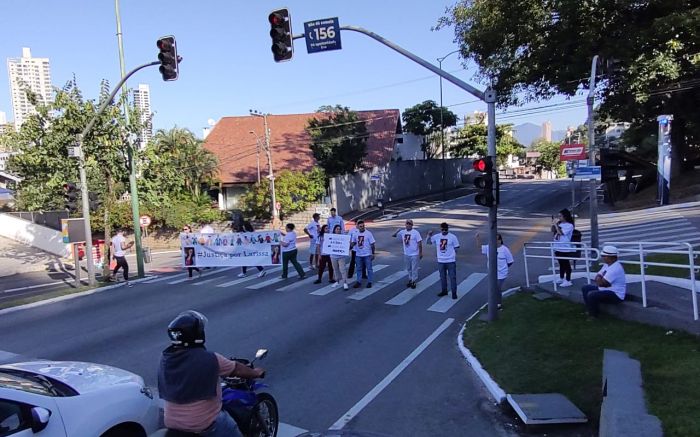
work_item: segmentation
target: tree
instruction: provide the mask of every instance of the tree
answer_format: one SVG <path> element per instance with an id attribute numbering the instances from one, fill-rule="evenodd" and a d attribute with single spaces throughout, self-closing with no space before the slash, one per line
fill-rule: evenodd
<path id="1" fill-rule="evenodd" d="M 305 210 L 311 202 L 315 202 L 322 198 L 325 193 L 326 177 L 323 171 L 317 167 L 310 172 L 294 172 L 287 170 L 281 171 L 275 178 L 275 189 L 276 199 L 281 205 L 281 218 Z M 269 181 L 266 177 L 258 184 L 253 185 L 246 193 L 241 200 L 247 213 L 258 218 L 267 219 L 271 218 L 271 206 Z"/>
<path id="2" fill-rule="evenodd" d="M 427 100 L 404 110 L 402 117 L 405 131 L 423 137 L 422 149 L 425 155 L 426 159 L 431 159 L 435 154 L 441 144 L 441 136 L 437 137 L 436 134 L 443 131 L 445 127 L 455 126 L 457 121 L 457 116 L 447 108 L 438 106 L 433 100 Z"/>
<path id="3" fill-rule="evenodd" d="M 450 150 L 454 155 L 462 157 L 478 156 L 482 157 L 488 155 L 487 138 L 487 128 L 486 124 L 469 124 L 460 130 L 458 135 L 456 144 L 452 146 Z M 496 125 L 496 132 L 497 163 L 502 164 L 507 160 L 508 155 L 524 157 L 524 147 L 511 135 L 512 131 L 512 125 Z"/>
<path id="4" fill-rule="evenodd" d="M 558 176 L 562 176 L 566 174 L 566 168 L 564 163 L 560 161 L 560 144 L 555 142 L 550 142 L 542 140 L 533 145 L 534 150 L 540 153 L 540 157 L 537 160 L 544 170 L 556 172 Z"/>
<path id="5" fill-rule="evenodd" d="M 673 114 L 672 140 L 678 155 L 674 162 L 685 162 L 689 167 L 700 158 L 700 105 L 700 88 L 696 85 L 700 72 L 700 6 L 696 0 L 660 0 L 656 1 L 610 0 L 583 2 L 576 0 L 538 1 L 482 0 L 461 0 L 440 19 L 438 27 L 453 26 L 464 62 L 474 61 L 479 67 L 478 78 L 485 83 L 493 84 L 501 106 L 545 99 L 559 93 L 572 97 L 587 87 L 591 60 L 594 54 L 600 54 L 602 70 L 598 99 L 603 98 L 599 113 L 612 119 L 630 122 L 647 136 L 653 135 L 657 128 L 656 115 Z"/>
<path id="6" fill-rule="evenodd" d="M 355 172 L 361 165 L 366 153 L 368 134 L 365 122 L 361 120 L 358 114 L 346 107 L 337 106 L 322 106 L 318 111 L 322 116 L 308 120 L 306 129 L 312 140 L 310 147 L 317 162 L 324 170 L 328 177 Z"/>

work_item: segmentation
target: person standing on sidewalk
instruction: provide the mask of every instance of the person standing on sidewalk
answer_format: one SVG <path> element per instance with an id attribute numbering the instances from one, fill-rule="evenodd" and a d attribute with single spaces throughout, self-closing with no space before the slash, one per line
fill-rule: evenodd
<path id="1" fill-rule="evenodd" d="M 199 268 L 195 267 L 187 267 L 188 273 L 188 277 L 190 280 L 193 276 L 193 272 L 195 269 L 198 273 L 198 276 L 201 277 L 201 271 Z M 183 233 L 190 235 L 192 230 L 190 225 L 186 225 L 184 226 L 183 227 Z M 190 259 L 190 263 L 194 250 L 189 250 L 191 251 L 186 252 L 186 265 L 187 263 L 187 258 L 189 255 Z M 183 250 L 185 250 L 184 247 Z"/>
<path id="2" fill-rule="evenodd" d="M 335 287 L 341 283 L 346 291 L 348 288 L 348 278 L 345 272 L 345 255 L 330 255 L 332 266 L 336 276 L 337 281 L 331 287 Z M 340 225 L 336 225 L 333 229 L 333 234 L 342 234 L 342 231 Z"/>
<path id="3" fill-rule="evenodd" d="M 318 240 L 316 258 L 318 261 L 318 279 L 313 284 L 320 284 L 322 281 L 322 277 L 327 265 L 329 274 L 329 283 L 335 283 L 334 276 L 334 271 L 330 257 L 330 255 L 326 255 L 322 254 L 322 250 L 324 238 L 329 229 L 328 225 L 323 225 L 320 231 L 318 236 Z"/>
<path id="4" fill-rule="evenodd" d="M 243 220 L 241 225 L 237 227 L 237 232 L 255 232 L 254 228 L 251 222 L 247 220 Z M 258 278 L 261 278 L 265 276 L 267 272 L 262 266 L 255 266 L 258 271 Z M 237 275 L 240 279 L 247 275 L 247 266 L 241 266 L 241 272 Z"/>
<path id="5" fill-rule="evenodd" d="M 319 221 L 321 215 L 315 212 L 312 216 L 312 221 L 303 229 L 304 233 L 310 238 L 309 245 L 309 262 L 311 267 L 315 268 L 318 263 L 317 252 L 318 240 L 319 234 L 321 227 Z"/>
<path id="6" fill-rule="evenodd" d="M 281 243 L 282 249 L 282 265 L 283 263 L 282 279 L 287 279 L 288 273 L 288 265 L 291 261 L 299 276 L 299 279 L 305 279 L 305 274 L 303 269 L 297 260 L 296 233 L 294 232 L 295 226 L 292 222 L 286 225 L 286 232 L 280 231 L 283 236 Z"/>
<path id="7" fill-rule="evenodd" d="M 391 236 L 400 238 L 403 244 L 404 258 L 405 265 L 409 280 L 406 286 L 415 289 L 418 278 L 419 262 L 423 258 L 422 247 L 422 238 L 419 232 L 413 228 L 413 222 L 411 219 L 407 219 L 405 223 L 405 229 L 399 229 Z"/>
<path id="8" fill-rule="evenodd" d="M 329 229 L 334 229 L 335 225 L 340 225 L 341 227 L 342 233 L 345 233 L 345 224 L 343 219 L 341 216 L 337 215 L 337 211 L 336 208 L 331 208 L 330 211 L 330 215 L 327 220 L 327 224 L 329 227 Z"/>
<path id="9" fill-rule="evenodd" d="M 560 269 L 559 273 L 560 279 L 558 282 L 561 287 L 568 287 L 572 285 L 571 278 L 572 273 L 571 260 L 574 256 L 576 252 L 576 248 L 571 244 L 574 228 L 574 220 L 571 213 L 568 209 L 564 209 L 559 212 L 558 219 L 552 219 L 552 224 L 551 229 L 554 235 L 554 242 L 553 247 L 555 251 L 554 254 L 559 263 Z"/>
<path id="10" fill-rule="evenodd" d="M 433 231 L 428 232 L 428 237 L 427 244 L 432 244 L 436 245 L 438 268 L 440 274 L 441 284 L 441 292 L 437 296 L 446 296 L 448 292 L 447 276 L 449 275 L 450 284 L 452 293 L 452 299 L 457 299 L 456 262 L 456 249 L 460 247 L 459 241 L 455 235 L 449 232 L 449 228 L 448 223 L 444 222 L 440 224 L 441 233 L 437 235 L 433 235 Z"/>
<path id="11" fill-rule="evenodd" d="M 133 241 L 127 243 L 125 238 L 123 229 L 119 229 L 115 237 L 113 237 L 111 243 L 113 256 L 116 262 L 115 268 L 110 276 L 110 280 L 116 281 L 116 275 L 119 269 L 122 268 L 124 279 L 128 287 L 132 286 L 128 279 L 129 266 L 125 257 L 126 255 L 126 250 L 130 249 L 134 245 Z"/>
<path id="12" fill-rule="evenodd" d="M 358 232 L 351 237 L 351 247 L 356 248 L 356 273 L 357 281 L 353 287 L 358 289 L 361 285 L 361 274 L 364 268 L 366 268 L 368 281 L 366 287 L 371 289 L 372 285 L 373 273 L 372 263 L 375 257 L 375 240 L 372 233 L 365 228 L 365 224 L 363 220 L 357 221 Z"/>
<path id="13" fill-rule="evenodd" d="M 502 299 L 503 285 L 509 274 L 509 269 L 514 262 L 514 259 L 511 252 L 508 247 L 504 245 L 500 232 L 496 237 L 497 241 L 497 284 L 498 288 L 497 301 L 497 308 L 502 310 Z M 475 236 L 476 244 L 481 253 L 487 257 L 487 270 L 488 268 L 489 244 L 482 245 L 481 237 L 478 231 Z"/>
<path id="14" fill-rule="evenodd" d="M 609 303 L 616 304 L 624 301 L 626 294 L 626 278 L 623 266 L 618 260 L 618 249 L 614 246 L 604 246 L 601 254 L 604 264 L 599 271 L 594 280 L 596 285 L 589 284 L 582 287 L 582 295 L 589 315 L 593 317 L 599 317 L 599 303 Z"/>

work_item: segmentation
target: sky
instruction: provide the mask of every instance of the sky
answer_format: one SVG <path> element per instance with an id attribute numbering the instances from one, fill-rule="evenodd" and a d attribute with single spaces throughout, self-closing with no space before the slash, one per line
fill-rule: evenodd
<path id="1" fill-rule="evenodd" d="M 428 99 L 440 101 L 439 78 L 428 70 L 364 35 L 347 31 L 341 32 L 342 50 L 308 55 L 303 38 L 296 40 L 293 60 L 275 64 L 270 48 L 268 13 L 279 7 L 289 7 L 294 34 L 303 33 L 303 22 L 338 16 L 340 25 L 361 26 L 382 36 L 436 65 L 436 59 L 457 49 L 452 28 L 435 31 L 431 30 L 453 1 L 379 0 L 289 0 L 285 2 L 229 0 L 178 1 L 150 0 L 120 0 L 126 69 L 157 59 L 156 41 L 160 36 L 175 35 L 181 58 L 179 79 L 174 82 L 163 82 L 156 66 L 140 71 L 127 83 L 131 88 L 143 83 L 150 84 L 154 129 L 168 129 L 174 126 L 189 128 L 199 137 L 211 118 L 248 115 L 249 108 L 275 114 L 314 112 L 321 105 L 341 104 L 355 110 L 407 108 Z M 75 76 L 85 98 L 97 98 L 101 79 L 116 85 L 120 77 L 114 0 L 3 0 L 0 21 L 0 56 L 3 60 L 0 90 L 0 110 L 12 118 L 6 58 L 21 57 L 22 47 L 31 47 L 33 57 L 50 58 L 53 85 L 60 87 Z M 575 107 L 545 107 L 535 112 L 497 114 L 497 123 L 552 122 L 554 131 L 585 122 L 585 102 Z M 487 106 L 451 83 L 443 80 L 443 103 L 461 118 L 476 110 L 485 111 Z M 443 69 L 481 89 L 483 85 L 474 80 L 474 65 L 465 68 L 456 52 L 442 63 Z M 565 100 L 556 98 L 551 101 L 531 104 L 525 107 L 549 105 Z"/>

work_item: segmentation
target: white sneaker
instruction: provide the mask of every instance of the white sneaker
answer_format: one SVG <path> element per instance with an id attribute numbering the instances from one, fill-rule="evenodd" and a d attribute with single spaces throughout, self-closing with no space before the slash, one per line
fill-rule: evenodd
<path id="1" fill-rule="evenodd" d="M 344 285 L 343 283 L 343 288 L 344 290 L 348 290 L 349 288 L 348 284 L 346 282 Z"/>
<path id="2" fill-rule="evenodd" d="M 237 277 L 241 278 L 246 277 L 246 273 L 242 273 L 242 272 L 238 274 Z"/>
<path id="3" fill-rule="evenodd" d="M 560 287 L 569 287 L 573 285 L 573 283 L 565 280 L 566 281 L 564 281 L 560 283 Z"/>
<path id="4" fill-rule="evenodd" d="M 259 278 L 260 278 L 264 277 L 267 273 L 267 271 L 266 270 L 262 270 L 262 272 L 261 270 L 257 276 Z"/>
<path id="5" fill-rule="evenodd" d="M 339 285 L 338 282 L 336 282 L 332 284 L 331 287 L 331 288 L 335 288 Z"/>
<path id="6" fill-rule="evenodd" d="M 563 283 L 564 282 L 566 281 L 562 278 L 560 278 L 555 280 L 556 284 L 558 284 L 558 285 Z"/>

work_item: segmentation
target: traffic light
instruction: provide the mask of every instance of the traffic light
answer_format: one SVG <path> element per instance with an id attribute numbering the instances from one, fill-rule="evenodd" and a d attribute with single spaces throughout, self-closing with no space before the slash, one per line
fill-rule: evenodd
<path id="1" fill-rule="evenodd" d="M 89 192 L 88 194 L 89 202 L 89 208 L 91 212 L 97 211 L 100 207 L 102 205 L 102 201 L 98 197 L 97 193 L 93 192 Z"/>
<path id="2" fill-rule="evenodd" d="M 487 158 L 478 159 L 473 162 L 473 167 L 475 171 L 480 173 L 474 179 L 474 186 L 482 190 L 476 194 L 475 199 L 476 204 L 487 207 L 491 207 L 495 205 L 496 201 L 494 193 L 493 161 L 491 157 L 485 157 Z"/>
<path id="3" fill-rule="evenodd" d="M 179 68 L 178 66 L 180 59 L 177 54 L 177 50 L 176 41 L 174 36 L 164 36 L 157 40 L 157 46 L 160 51 L 158 58 L 161 64 L 159 70 L 162 75 L 164 81 L 173 81 L 178 79 L 179 73 Z"/>
<path id="4" fill-rule="evenodd" d="M 291 20 L 288 9 L 285 8 L 272 11 L 268 18 L 271 26 L 270 35 L 272 39 L 272 50 L 275 62 L 281 62 L 290 60 L 293 55 L 293 38 L 291 24 Z"/>
<path id="5" fill-rule="evenodd" d="M 64 183 L 63 187 L 64 191 L 64 203 L 65 209 L 72 213 L 78 211 L 78 199 L 79 193 L 77 187 L 74 183 Z"/>

